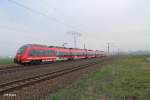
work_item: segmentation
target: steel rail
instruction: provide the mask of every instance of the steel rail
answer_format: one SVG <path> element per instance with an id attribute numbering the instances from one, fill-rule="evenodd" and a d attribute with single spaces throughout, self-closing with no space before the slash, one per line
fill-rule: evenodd
<path id="1" fill-rule="evenodd" d="M 89 67 L 93 65 L 99 64 L 100 63 L 105 60 L 107 59 L 103 59 L 100 61 L 96 61 L 89 63 L 81 65 L 71 68 L 67 68 L 60 70 L 59 70 L 52 72 L 39 75 L 34 76 L 32 77 L 21 79 L 8 82 L 4 83 L 1 83 L 0 86 L 0 95 L 1 95 L 8 92 L 15 90 L 17 90 L 23 87 L 25 87 L 29 85 L 30 85 L 46 80 L 55 78 L 63 75 L 66 74 L 82 69 Z"/>
<path id="2" fill-rule="evenodd" d="M 12 66 L 4 67 L 0 67 L 0 74 L 6 73 L 10 73 L 22 70 L 24 70 L 22 71 L 26 70 L 30 69 L 28 70 L 36 68 L 40 68 L 49 67 L 47 66 L 43 66 L 41 65 L 53 64 L 60 63 L 64 62 L 62 63 L 67 62 L 78 61 L 78 59 L 76 60 L 72 60 L 68 61 L 70 60 L 62 61 L 58 61 L 54 62 L 44 63 L 37 65 L 30 65 L 26 66 L 20 65 Z M 79 60 L 83 60 L 85 59 L 81 59 Z"/>

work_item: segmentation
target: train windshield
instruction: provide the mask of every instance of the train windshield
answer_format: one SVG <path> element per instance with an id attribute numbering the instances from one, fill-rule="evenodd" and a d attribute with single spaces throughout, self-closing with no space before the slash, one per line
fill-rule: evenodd
<path id="1" fill-rule="evenodd" d="M 22 46 L 18 51 L 19 54 L 23 53 L 24 51 L 27 47 L 28 46 Z"/>

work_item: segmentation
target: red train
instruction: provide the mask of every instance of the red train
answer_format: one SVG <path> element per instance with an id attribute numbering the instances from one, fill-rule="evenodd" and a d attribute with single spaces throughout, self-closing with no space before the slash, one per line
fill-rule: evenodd
<path id="1" fill-rule="evenodd" d="M 29 64 L 40 64 L 42 62 L 54 61 L 61 60 L 68 60 L 75 59 L 88 58 L 101 57 L 106 56 L 105 52 L 104 51 L 94 50 L 81 49 L 73 48 L 69 48 L 53 46 L 48 46 L 36 44 L 27 44 L 23 46 L 17 51 L 16 57 L 15 55 L 14 61 L 15 63 L 24 65 Z"/>

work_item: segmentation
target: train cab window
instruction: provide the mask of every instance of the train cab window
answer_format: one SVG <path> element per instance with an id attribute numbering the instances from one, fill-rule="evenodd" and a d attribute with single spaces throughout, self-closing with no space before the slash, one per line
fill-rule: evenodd
<path id="1" fill-rule="evenodd" d="M 23 53 L 24 53 L 24 52 L 27 47 L 28 46 L 22 46 L 18 51 L 18 53 L 21 53 L 19 54 Z"/>

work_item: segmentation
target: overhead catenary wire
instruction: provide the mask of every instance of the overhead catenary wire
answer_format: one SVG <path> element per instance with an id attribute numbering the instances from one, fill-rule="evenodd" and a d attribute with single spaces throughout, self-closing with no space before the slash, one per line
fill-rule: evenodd
<path id="1" fill-rule="evenodd" d="M 23 4 L 18 2 L 19 1 L 13 0 L 8 0 L 9 2 L 14 4 L 27 10 L 37 15 L 40 15 L 50 20 L 51 21 L 58 23 L 66 27 L 70 30 L 78 33 L 85 33 L 83 34 L 87 33 L 89 33 L 84 31 L 80 29 L 78 28 L 80 27 L 76 27 L 70 24 L 66 23 L 63 21 L 61 21 L 61 20 L 51 16 L 40 11 L 32 8 Z"/>
<path id="2" fill-rule="evenodd" d="M 18 2 L 14 0 L 7 0 L 10 2 L 14 4 L 27 10 L 35 14 L 37 14 L 45 17 L 52 21 L 56 22 L 70 28 L 76 31 L 80 31 L 79 30 L 78 28 L 71 25 L 63 22 L 63 21 L 57 19 L 44 13 L 32 8 Z"/>

